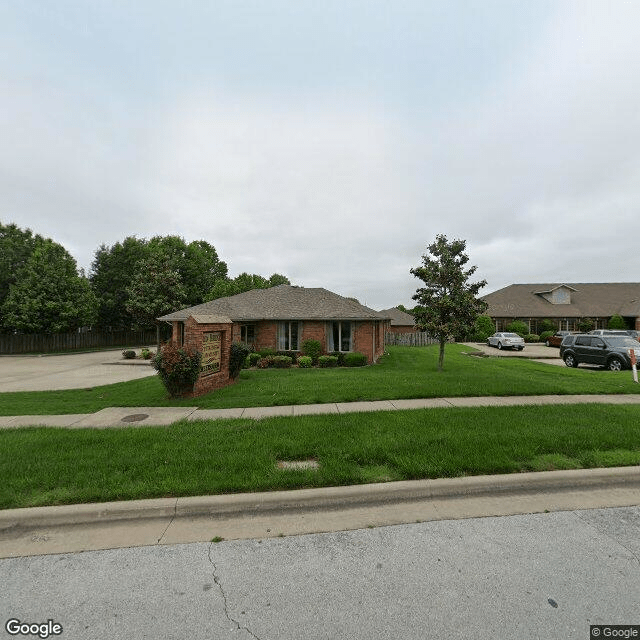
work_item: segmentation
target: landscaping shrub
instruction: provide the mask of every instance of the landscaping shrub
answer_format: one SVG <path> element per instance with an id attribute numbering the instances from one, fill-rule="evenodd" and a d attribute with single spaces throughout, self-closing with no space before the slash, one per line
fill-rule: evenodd
<path id="1" fill-rule="evenodd" d="M 365 355 L 359 352 L 351 352 L 345 354 L 344 359 L 344 366 L 349 367 L 354 367 L 365 366 L 367 363 L 367 359 Z"/>
<path id="2" fill-rule="evenodd" d="M 536 334 L 527 334 L 524 338 L 526 343 L 536 343 L 540 341 L 540 337 Z"/>
<path id="3" fill-rule="evenodd" d="M 239 342 L 234 342 L 231 346 L 229 367 L 230 377 L 233 379 L 237 378 L 244 364 L 246 359 L 250 352 L 250 348 L 246 344 Z"/>
<path id="4" fill-rule="evenodd" d="M 269 356 L 262 357 L 257 363 L 257 367 L 263 369 L 271 367 L 273 363 L 273 360 L 275 356 L 271 355 L 267 355 Z"/>
<path id="5" fill-rule="evenodd" d="M 552 331 L 546 331 L 542 333 L 541 333 L 539 337 L 540 341 L 542 342 L 546 342 L 546 340 L 556 332 Z"/>
<path id="6" fill-rule="evenodd" d="M 515 333 L 524 338 L 525 336 L 529 334 L 529 329 L 527 325 L 522 321 L 516 320 L 507 325 L 505 331 Z"/>
<path id="7" fill-rule="evenodd" d="M 490 316 L 484 315 L 480 315 L 476 320 L 472 331 L 469 338 L 470 341 L 485 342 L 489 336 L 491 336 L 495 331 L 495 325 Z"/>
<path id="8" fill-rule="evenodd" d="M 259 355 L 264 358 L 266 357 L 273 356 L 277 355 L 277 351 L 271 348 L 265 348 L 258 351 Z"/>
<path id="9" fill-rule="evenodd" d="M 126 359 L 134 359 L 136 358 L 136 354 L 134 350 L 125 350 L 122 352 L 122 356 Z"/>
<path id="10" fill-rule="evenodd" d="M 174 343 L 167 343 L 160 348 L 151 362 L 158 373 L 166 389 L 172 397 L 179 397 L 186 392 L 191 391 L 200 373 L 201 353 L 190 348 L 179 347 Z"/>
<path id="11" fill-rule="evenodd" d="M 607 328 L 615 330 L 623 330 L 628 329 L 624 320 L 620 315 L 616 314 L 616 315 L 612 316 L 608 322 Z"/>
<path id="12" fill-rule="evenodd" d="M 258 363 L 262 356 L 258 353 L 249 353 L 248 358 L 249 366 L 257 366 Z"/>
<path id="13" fill-rule="evenodd" d="M 556 332 L 556 327 L 552 321 L 548 319 L 543 319 L 539 324 L 538 328 L 539 328 L 541 335 L 548 332 L 552 335 Z"/>
<path id="14" fill-rule="evenodd" d="M 325 368 L 334 367 L 338 366 L 338 357 L 330 355 L 326 355 L 318 357 L 318 363 L 320 367 Z"/>
<path id="15" fill-rule="evenodd" d="M 317 364 L 319 358 L 322 353 L 322 346 L 319 340 L 307 339 L 302 344 L 302 351 L 304 355 L 311 357 L 313 365 Z"/>
<path id="16" fill-rule="evenodd" d="M 297 358 L 297 363 L 300 368 L 311 368 L 313 364 L 312 357 L 310 356 L 302 355 Z"/>
<path id="17" fill-rule="evenodd" d="M 337 358 L 337 366 L 341 366 L 340 367 L 344 366 L 344 364 L 345 352 L 334 351 L 329 354 L 329 355 Z"/>
<path id="18" fill-rule="evenodd" d="M 591 318 L 587 317 L 581 319 L 578 325 L 579 330 L 584 333 L 588 333 L 595 328 L 595 321 Z"/>
<path id="19" fill-rule="evenodd" d="M 294 351 L 279 351 L 274 355 L 279 356 L 285 356 L 291 358 L 292 362 L 294 362 L 299 354 L 298 352 Z"/>
<path id="20" fill-rule="evenodd" d="M 151 359 L 152 356 L 153 358 L 154 353 L 147 348 L 142 348 L 141 353 L 142 358 L 146 360 Z"/>
<path id="21" fill-rule="evenodd" d="M 291 357 L 282 355 L 278 355 L 273 357 L 273 366 L 277 368 L 288 368 L 292 366 L 293 359 Z"/>

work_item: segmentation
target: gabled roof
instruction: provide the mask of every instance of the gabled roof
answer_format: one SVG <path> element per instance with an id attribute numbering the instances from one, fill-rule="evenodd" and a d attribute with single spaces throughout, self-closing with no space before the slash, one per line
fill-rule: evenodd
<path id="1" fill-rule="evenodd" d="M 481 297 L 489 306 L 485 314 L 495 317 L 513 318 L 520 317 L 542 318 L 565 317 L 610 317 L 616 314 L 629 317 L 640 317 L 640 283 L 561 283 L 541 284 L 514 284 Z M 570 294 L 568 303 L 555 304 L 542 294 L 548 294 L 564 287 Z"/>
<path id="2" fill-rule="evenodd" d="M 391 326 L 408 326 L 415 327 L 415 320 L 413 316 L 395 307 L 393 308 L 381 311 L 378 313 L 384 318 L 391 318 Z"/>
<path id="3" fill-rule="evenodd" d="M 226 316 L 235 321 L 284 320 L 379 320 L 385 318 L 377 312 L 353 300 L 331 292 L 323 288 L 305 288 L 285 284 L 266 289 L 256 289 L 232 296 L 222 298 L 174 312 L 157 319 L 163 321 L 184 321 L 190 316 Z"/>

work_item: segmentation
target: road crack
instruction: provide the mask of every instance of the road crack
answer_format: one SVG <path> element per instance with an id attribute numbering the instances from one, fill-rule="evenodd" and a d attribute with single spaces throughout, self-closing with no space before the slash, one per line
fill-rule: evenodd
<path id="1" fill-rule="evenodd" d="M 229 622 L 236 626 L 237 630 L 242 631 L 246 631 L 249 635 L 257 640 L 261 640 L 258 636 L 253 633 L 250 629 L 245 626 L 241 625 L 239 621 L 234 618 L 230 615 L 226 592 L 225 591 L 218 574 L 217 566 L 212 557 L 212 551 L 213 545 L 218 543 L 211 542 L 209 545 L 208 554 L 209 561 L 213 568 L 213 579 L 219 590 L 223 600 L 223 605 L 225 616 Z"/>
<path id="2" fill-rule="evenodd" d="M 174 510 L 172 516 L 169 522 L 160 536 L 157 541 L 157 544 L 160 544 L 162 540 L 166 534 L 167 531 L 175 519 L 177 515 L 178 498 L 175 499 Z"/>

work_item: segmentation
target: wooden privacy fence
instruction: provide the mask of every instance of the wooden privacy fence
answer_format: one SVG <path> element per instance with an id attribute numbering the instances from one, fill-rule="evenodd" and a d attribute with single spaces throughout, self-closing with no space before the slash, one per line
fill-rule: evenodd
<path id="1" fill-rule="evenodd" d="M 47 334 L 20 334 L 16 335 L 0 334 L 0 354 L 47 353 L 99 348 L 154 345 L 157 341 L 156 330 L 146 331 L 86 332 L 82 333 Z"/>
<path id="2" fill-rule="evenodd" d="M 385 333 L 385 344 L 391 346 L 425 346 L 438 343 L 437 339 L 430 336 L 424 332 L 404 333 L 404 334 L 389 332 Z"/>

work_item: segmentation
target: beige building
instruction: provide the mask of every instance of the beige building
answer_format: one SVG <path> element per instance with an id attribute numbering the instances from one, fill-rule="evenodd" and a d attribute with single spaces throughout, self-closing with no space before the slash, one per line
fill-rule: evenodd
<path id="1" fill-rule="evenodd" d="M 511 321 L 520 320 L 527 324 L 531 333 L 538 334 L 541 322 L 546 319 L 552 321 L 558 330 L 577 331 L 580 321 L 590 317 L 595 323 L 594 328 L 606 328 L 609 320 L 613 315 L 620 315 L 626 321 L 628 328 L 640 330 L 640 283 L 554 283 L 552 284 L 514 284 L 482 297 L 489 305 L 486 312 L 495 322 L 497 331 L 502 331 Z"/>

